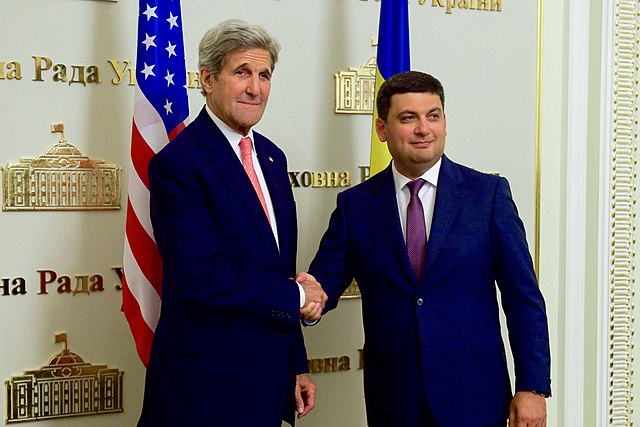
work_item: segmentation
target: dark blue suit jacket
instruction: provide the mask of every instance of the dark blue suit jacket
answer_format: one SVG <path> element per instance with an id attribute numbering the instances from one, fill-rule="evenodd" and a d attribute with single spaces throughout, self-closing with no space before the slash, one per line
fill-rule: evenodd
<path id="1" fill-rule="evenodd" d="M 237 156 L 224 136 L 203 109 L 197 118 L 172 142 L 154 156 L 150 164 L 151 217 L 156 241 L 163 260 L 162 306 L 147 372 L 143 412 L 139 426 L 280 426 L 283 418 L 293 424 L 295 375 L 307 371 L 306 355 L 299 319 L 299 290 L 294 280 L 297 237 L 296 209 L 288 176 L 284 153 L 266 138 L 254 132 L 256 149 L 274 207 L 279 237 L 279 251 L 267 219 L 253 188 Z"/>
<path id="2" fill-rule="evenodd" d="M 340 194 L 328 228 L 310 268 L 329 296 L 328 309 L 334 309 L 343 291 L 355 277 L 361 291 L 364 329 L 364 384 L 369 426 L 416 426 L 423 400 L 427 399 L 435 418 L 442 427 L 471 427 L 505 425 L 512 395 L 500 325 L 496 286 L 500 289 L 501 304 L 506 314 L 510 343 L 515 363 L 516 389 L 550 391 L 550 353 L 545 305 L 537 284 L 522 222 L 519 218 L 506 179 L 478 172 L 454 163 L 443 155 L 423 277 L 418 283 L 410 267 L 399 219 L 391 166 L 361 184 Z"/>

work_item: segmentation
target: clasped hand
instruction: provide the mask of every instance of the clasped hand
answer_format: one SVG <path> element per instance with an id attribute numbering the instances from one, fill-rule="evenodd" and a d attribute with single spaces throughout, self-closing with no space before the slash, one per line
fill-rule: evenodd
<path id="1" fill-rule="evenodd" d="M 328 298 L 327 294 L 323 291 L 322 287 L 313 276 L 306 272 L 302 272 L 297 274 L 295 279 L 303 288 L 305 295 L 305 304 L 300 310 L 301 318 L 307 321 L 314 322 L 320 319 L 326 302 Z"/>

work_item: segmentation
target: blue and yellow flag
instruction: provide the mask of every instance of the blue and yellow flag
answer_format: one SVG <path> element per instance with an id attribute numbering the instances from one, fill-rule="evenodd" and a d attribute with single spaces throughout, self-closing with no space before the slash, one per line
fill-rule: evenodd
<path id="1" fill-rule="evenodd" d="M 410 51 L 408 5 L 408 0 L 381 0 L 377 52 L 376 95 L 383 82 L 394 74 L 410 70 Z M 379 140 L 375 128 L 375 124 L 377 117 L 377 111 L 374 107 L 372 129 L 370 167 L 370 177 L 382 170 L 388 165 L 391 158 L 386 145 Z"/>

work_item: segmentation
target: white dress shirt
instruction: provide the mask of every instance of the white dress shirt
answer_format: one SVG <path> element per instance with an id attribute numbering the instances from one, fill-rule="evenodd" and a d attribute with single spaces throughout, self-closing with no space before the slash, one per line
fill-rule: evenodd
<path id="1" fill-rule="evenodd" d="M 426 181 L 419 191 L 418 196 L 422 202 L 425 218 L 426 233 L 428 241 L 433 215 L 437 186 L 439 172 L 441 164 L 441 158 L 437 163 L 428 170 L 420 177 Z M 397 170 L 394 162 L 392 165 L 392 170 L 396 193 L 397 206 L 403 234 L 406 243 L 406 224 L 407 208 L 411 196 L 410 191 L 406 184 L 413 180 L 404 176 Z"/>

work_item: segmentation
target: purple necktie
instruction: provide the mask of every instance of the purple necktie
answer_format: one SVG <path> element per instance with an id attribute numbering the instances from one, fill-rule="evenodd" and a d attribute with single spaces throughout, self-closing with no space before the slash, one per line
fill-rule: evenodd
<path id="1" fill-rule="evenodd" d="M 408 183 L 407 186 L 410 190 L 411 196 L 407 209 L 406 238 L 406 244 L 408 257 L 416 278 L 419 282 L 423 269 L 426 253 L 426 229 L 423 206 L 421 201 L 418 196 L 418 192 L 426 182 L 424 179 L 419 178 Z"/>

